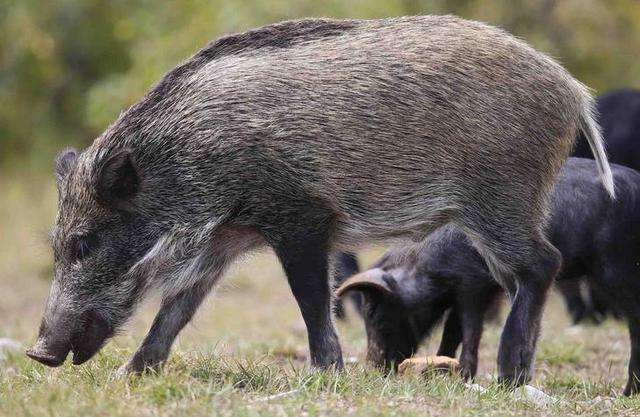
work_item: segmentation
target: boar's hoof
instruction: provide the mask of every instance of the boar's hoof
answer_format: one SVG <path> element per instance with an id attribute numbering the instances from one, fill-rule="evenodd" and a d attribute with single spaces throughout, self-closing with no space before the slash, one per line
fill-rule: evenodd
<path id="1" fill-rule="evenodd" d="M 130 359 L 128 363 L 119 368 L 118 373 L 120 375 L 136 374 L 155 373 L 161 370 L 162 367 L 168 356 L 168 351 L 164 349 L 157 349 L 148 346 L 142 348 Z"/>
<path id="2" fill-rule="evenodd" d="M 321 371 L 334 371 L 338 372 L 344 370 L 344 362 L 341 356 L 331 356 L 327 358 L 311 360 L 311 364 L 312 368 Z"/>
<path id="3" fill-rule="evenodd" d="M 459 371 L 460 376 L 466 381 L 470 381 L 473 380 L 474 376 L 474 372 L 471 367 L 461 364 Z"/>
<path id="4" fill-rule="evenodd" d="M 138 362 L 132 360 L 126 364 L 121 366 L 117 371 L 116 375 L 120 377 L 124 377 L 130 375 L 136 375 L 151 374 L 156 373 L 160 371 L 162 367 L 162 363 L 150 364 L 146 364 Z"/>
<path id="5" fill-rule="evenodd" d="M 509 346 L 516 344 L 512 341 L 508 342 L 503 338 L 500 347 L 498 357 L 498 382 L 503 385 L 509 388 L 513 388 L 528 384 L 532 380 L 533 372 L 533 362 L 534 350 L 523 348 L 519 346 Z"/>
<path id="6" fill-rule="evenodd" d="M 458 360 L 444 356 L 428 356 L 426 357 L 412 358 L 404 360 L 398 367 L 398 373 L 401 375 L 419 375 L 432 370 L 440 371 L 453 372 L 457 371 L 459 368 Z"/>
<path id="7" fill-rule="evenodd" d="M 509 388 L 513 388 L 522 386 L 528 384 L 531 380 L 531 375 L 527 371 L 522 371 L 516 373 L 512 375 L 506 374 L 508 375 L 500 375 L 498 378 L 498 382 L 503 385 Z"/>

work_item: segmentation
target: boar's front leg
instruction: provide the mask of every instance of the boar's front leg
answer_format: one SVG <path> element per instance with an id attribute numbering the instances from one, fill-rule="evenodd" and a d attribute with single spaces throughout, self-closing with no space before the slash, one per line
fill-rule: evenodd
<path id="1" fill-rule="evenodd" d="M 191 319 L 209 291 L 210 286 L 198 285 L 182 291 L 168 299 L 164 300 L 145 339 L 132 358 L 119 372 L 124 373 L 141 373 L 147 370 L 157 370 L 168 358 L 171 348 L 178 334 Z"/>
<path id="2" fill-rule="evenodd" d="M 206 296 L 218 281 L 229 264 L 239 255 L 261 245 L 262 241 L 258 235 L 247 229 L 223 227 L 216 231 L 210 242 L 204 245 L 206 250 L 197 259 L 207 259 L 191 271 L 199 278 L 197 282 L 183 288 L 178 287 L 174 290 L 166 293 L 165 298 L 148 334 L 142 344 L 128 364 L 122 368 L 120 372 L 132 372 L 139 373 L 149 369 L 157 369 L 167 358 L 174 340 L 182 329 L 192 318 L 194 314 Z"/>
<path id="3" fill-rule="evenodd" d="M 307 234 L 301 233 L 282 237 L 273 245 L 286 273 L 291 289 L 300 309 L 307 328 L 309 346 L 312 366 L 322 369 L 326 369 L 333 366 L 340 370 L 343 366 L 341 350 L 338 338 L 333 324 L 331 310 L 332 294 L 329 280 L 327 240 L 326 234 L 322 232 L 312 232 Z"/>

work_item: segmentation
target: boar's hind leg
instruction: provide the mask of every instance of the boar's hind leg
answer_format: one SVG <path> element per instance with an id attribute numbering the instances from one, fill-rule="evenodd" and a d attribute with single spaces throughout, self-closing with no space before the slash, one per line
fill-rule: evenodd
<path id="1" fill-rule="evenodd" d="M 628 396 L 636 394 L 640 391 L 640 316 L 636 315 L 634 317 L 630 317 L 628 321 L 631 343 L 631 353 L 628 371 L 628 380 L 627 385 L 624 391 L 624 395 Z"/>
<path id="2" fill-rule="evenodd" d="M 309 346 L 312 366 L 323 369 L 333 366 L 339 369 L 343 366 L 340 344 L 333 324 L 331 310 L 331 294 L 328 265 L 327 239 L 324 233 L 313 233 L 305 234 L 301 233 L 294 236 L 281 237 L 277 243 L 273 245 L 286 273 L 291 289 L 300 309 L 307 328 Z"/>
<path id="3" fill-rule="evenodd" d="M 533 365 L 535 350 L 540 329 L 540 323 L 548 289 L 560 268 L 561 264 L 561 254 L 541 235 L 528 252 L 527 260 L 514 268 L 518 286 L 517 292 L 514 300 L 502 334 L 498 355 L 499 375 L 504 382 L 517 385 L 526 383 L 531 379 L 533 372 Z"/>
<path id="4" fill-rule="evenodd" d="M 469 233 L 475 246 L 485 258 L 495 279 L 511 294 L 512 304 L 501 338 L 498 355 L 499 379 L 509 385 L 521 385 L 530 381 L 533 373 L 533 363 L 543 309 L 549 288 L 561 266 L 561 256 L 558 250 L 550 244 L 539 230 L 526 235 L 520 227 L 510 227 L 503 225 L 492 229 L 497 232 Z"/>
<path id="5" fill-rule="evenodd" d="M 123 371 L 129 373 L 141 373 L 147 370 L 155 370 L 168 358 L 171 347 L 178 334 L 191 319 L 209 291 L 210 286 L 197 285 L 180 292 L 174 296 L 163 301 L 160 310 L 156 316 L 151 328 L 142 344 L 128 363 L 123 367 Z"/>

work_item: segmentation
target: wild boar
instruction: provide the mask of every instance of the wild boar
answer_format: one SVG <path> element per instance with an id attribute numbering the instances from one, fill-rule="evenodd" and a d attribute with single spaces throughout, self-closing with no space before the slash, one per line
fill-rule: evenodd
<path id="1" fill-rule="evenodd" d="M 377 366 L 389 366 L 411 356 L 448 310 L 443 336 L 437 355 L 454 357 L 461 341 L 460 366 L 464 378 L 471 378 L 476 374 L 478 349 L 486 311 L 504 291 L 493 279 L 488 266 L 465 234 L 454 226 L 444 226 L 429 237 L 424 245 L 414 255 L 397 249 L 386 254 L 373 268 L 349 278 L 338 290 L 339 295 L 356 289 L 364 294 L 363 312 L 368 342 L 367 358 Z M 628 321 L 631 343 L 628 383 L 624 391 L 625 395 L 637 393 L 640 388 L 640 273 L 638 266 L 640 259 L 640 172 L 613 163 L 612 167 L 618 198 L 613 202 L 593 177 L 594 161 L 581 158 L 570 158 L 556 186 L 551 203 L 552 213 L 547 236 L 562 254 L 564 263 L 557 281 L 574 281 L 586 276 L 592 286 L 617 305 Z"/>
<path id="2" fill-rule="evenodd" d="M 596 154 L 601 178 L 612 194 L 611 174 L 592 112 L 593 101 L 587 89 L 557 63 L 501 29 L 449 16 L 425 16 L 363 21 L 318 19 L 284 22 L 216 40 L 170 72 L 136 104 L 126 111 L 81 154 L 69 150 L 58 158 L 59 209 L 52 236 L 56 270 L 38 339 L 29 356 L 46 364 L 59 366 L 71 350 L 76 364 L 89 360 L 132 313 L 139 300 L 152 288 L 162 288 L 164 300 L 149 334 L 124 370 L 138 372 L 159 366 L 168 356 L 172 342 L 227 267 L 240 254 L 267 245 L 275 249 L 307 326 L 311 364 L 319 368 L 342 367 L 341 350 L 331 314 L 332 289 L 328 277 L 328 254 L 390 239 L 421 240 L 444 223 L 455 223 L 464 230 L 492 266 L 497 281 L 520 287 L 504 331 L 499 357 L 500 377 L 517 383 L 529 379 L 546 290 L 560 266 L 560 256 L 542 235 L 550 191 L 580 129 L 584 132 Z"/>

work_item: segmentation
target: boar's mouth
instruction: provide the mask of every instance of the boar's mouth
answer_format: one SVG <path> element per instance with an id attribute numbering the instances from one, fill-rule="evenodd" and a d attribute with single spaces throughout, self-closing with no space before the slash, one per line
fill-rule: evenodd
<path id="1" fill-rule="evenodd" d="M 73 358 L 72 363 L 75 365 L 81 365 L 93 357 L 103 346 L 108 338 L 113 337 L 114 331 L 107 321 L 98 314 L 92 311 L 88 311 L 85 315 L 80 327 L 74 334 L 71 341 L 71 350 L 73 353 Z"/>

